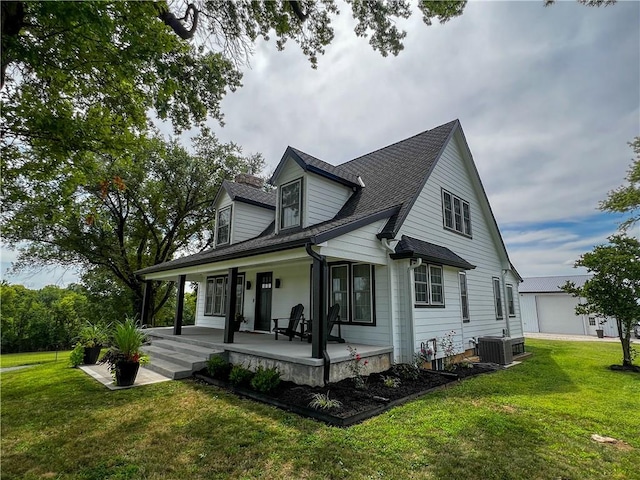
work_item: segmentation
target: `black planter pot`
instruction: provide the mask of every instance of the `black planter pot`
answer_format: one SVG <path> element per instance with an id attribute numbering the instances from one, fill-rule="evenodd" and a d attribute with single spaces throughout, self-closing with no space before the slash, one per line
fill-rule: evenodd
<path id="1" fill-rule="evenodd" d="M 101 350 L 102 346 L 97 346 L 95 347 L 84 347 L 84 354 L 83 363 L 87 365 L 91 365 L 96 364 Z"/>
<path id="2" fill-rule="evenodd" d="M 131 386 L 135 381 L 138 372 L 139 366 L 139 362 L 121 361 L 115 364 L 116 386 Z"/>

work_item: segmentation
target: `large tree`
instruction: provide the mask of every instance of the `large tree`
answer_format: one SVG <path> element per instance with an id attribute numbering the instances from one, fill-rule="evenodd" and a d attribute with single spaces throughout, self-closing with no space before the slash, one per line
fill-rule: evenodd
<path id="1" fill-rule="evenodd" d="M 124 155 L 96 154 L 85 160 L 87 168 L 80 173 L 61 170 L 55 178 L 45 175 L 41 178 L 28 162 L 24 167 L 24 176 L 16 175 L 5 181 L 3 201 L 9 217 L 4 230 L 4 239 L 14 245 L 27 241 L 16 267 L 55 264 L 79 266 L 92 273 L 95 280 L 115 282 L 129 292 L 134 306 L 139 311 L 143 295 L 143 282 L 134 274 L 137 270 L 169 260 L 177 253 L 195 253 L 211 246 L 214 217 L 214 200 L 222 180 L 240 172 L 260 170 L 262 162 L 261 156 L 243 157 L 237 145 L 219 143 L 215 136 L 206 131 L 194 140 L 195 153 L 191 154 L 175 142 L 167 143 L 160 138 L 143 138 Z M 158 282 L 153 284 L 152 296 L 155 312 L 159 311 L 172 293 L 171 285 Z"/>
<path id="2" fill-rule="evenodd" d="M 632 348 L 630 342 L 633 326 L 640 318 L 640 242 L 634 238 L 627 237 L 622 234 L 609 237 L 609 244 L 596 246 L 593 251 L 583 254 L 575 263 L 575 267 L 586 267 L 589 273 L 594 275 L 582 287 L 578 287 L 572 282 L 568 282 L 562 289 L 574 296 L 584 298 L 586 303 L 578 305 L 576 309 L 576 314 L 593 314 L 601 316 L 614 318 L 617 325 L 623 353 L 623 368 L 633 369 Z"/>

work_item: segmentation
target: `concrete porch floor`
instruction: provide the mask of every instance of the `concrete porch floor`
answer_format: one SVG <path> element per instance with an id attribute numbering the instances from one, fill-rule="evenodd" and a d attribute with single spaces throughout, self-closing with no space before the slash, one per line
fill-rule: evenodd
<path id="1" fill-rule="evenodd" d="M 311 344 L 298 338 L 289 341 L 288 337 L 280 335 L 277 342 L 273 333 L 251 332 L 234 332 L 234 343 L 226 344 L 223 341 L 224 330 L 220 329 L 196 326 L 183 326 L 181 335 L 177 336 L 173 335 L 173 327 L 158 327 L 146 329 L 146 333 L 152 337 L 161 338 L 188 343 L 205 347 L 209 347 L 213 350 L 223 350 L 304 365 L 318 367 L 324 364 L 323 359 L 315 359 L 311 357 Z M 332 342 L 327 344 L 327 351 L 332 364 L 346 361 L 350 359 L 347 345 L 354 347 L 363 358 L 377 355 L 390 354 L 393 350 L 392 346 L 375 346 L 351 343 L 336 343 Z"/>

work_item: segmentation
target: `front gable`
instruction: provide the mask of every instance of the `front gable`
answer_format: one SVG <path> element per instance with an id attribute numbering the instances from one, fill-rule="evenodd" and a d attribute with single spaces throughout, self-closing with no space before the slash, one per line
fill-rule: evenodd
<path id="1" fill-rule="evenodd" d="M 283 232 L 296 228 L 305 228 L 325 222 L 334 218 L 354 192 L 355 187 L 347 181 L 338 180 L 336 174 L 329 172 L 322 174 L 323 170 L 317 165 L 310 165 L 304 162 L 299 152 L 289 146 L 270 181 L 277 189 L 276 214 L 276 232 Z M 316 159 L 317 163 L 322 162 Z"/>

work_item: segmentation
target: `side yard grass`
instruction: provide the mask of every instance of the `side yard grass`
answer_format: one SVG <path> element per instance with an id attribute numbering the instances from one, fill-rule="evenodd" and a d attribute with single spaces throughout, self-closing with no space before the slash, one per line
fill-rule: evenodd
<path id="1" fill-rule="evenodd" d="M 640 479 L 640 375 L 609 371 L 606 366 L 619 361 L 620 347 L 615 344 L 527 340 L 527 347 L 534 355 L 518 366 L 493 374 L 480 376 L 409 403 L 348 429 L 332 428 L 274 408 L 238 398 L 222 390 L 191 381 L 167 382 L 128 390 L 110 391 L 83 373 L 59 361 L 1 375 L 1 478 L 121 479 L 192 479 L 261 478 L 330 479 L 389 478 L 438 479 Z M 624 441 L 621 445 L 596 444 L 589 438 L 595 433 Z"/>
<path id="2" fill-rule="evenodd" d="M 70 351 L 63 351 L 53 352 L 50 351 L 46 352 L 36 352 L 22 353 L 4 354 L 0 355 L 0 368 L 15 367 L 15 366 L 32 365 L 53 362 L 60 362 L 65 366 L 68 364 Z"/>

